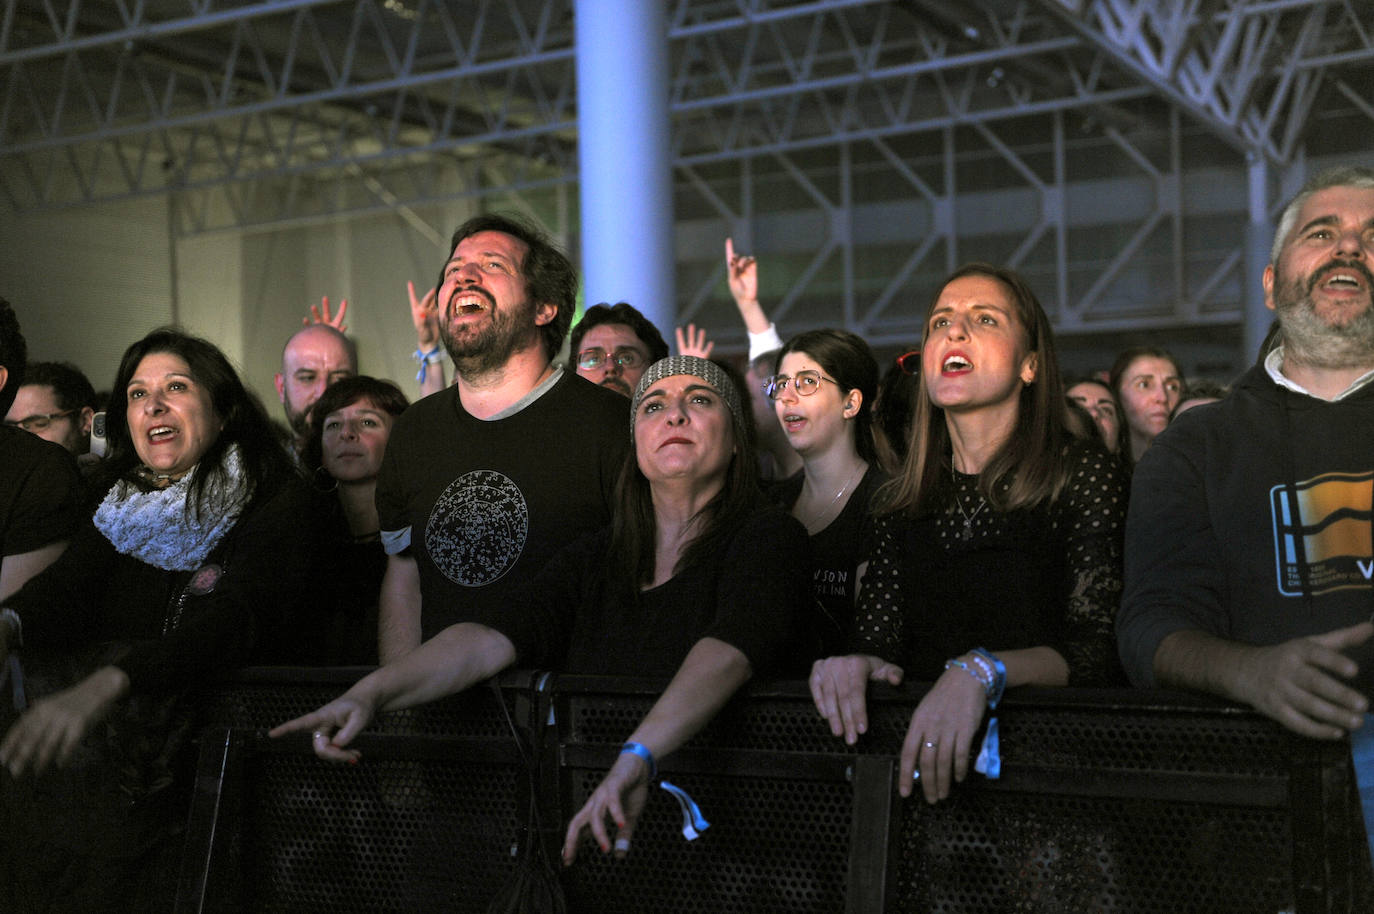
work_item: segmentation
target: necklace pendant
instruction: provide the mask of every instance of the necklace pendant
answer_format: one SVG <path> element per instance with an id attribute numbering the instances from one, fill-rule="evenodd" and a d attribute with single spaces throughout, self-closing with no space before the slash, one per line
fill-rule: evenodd
<path id="1" fill-rule="evenodd" d="M 965 519 L 963 523 L 963 527 L 961 535 L 963 541 L 968 542 L 973 538 L 973 532 L 970 521 L 971 520 Z"/>

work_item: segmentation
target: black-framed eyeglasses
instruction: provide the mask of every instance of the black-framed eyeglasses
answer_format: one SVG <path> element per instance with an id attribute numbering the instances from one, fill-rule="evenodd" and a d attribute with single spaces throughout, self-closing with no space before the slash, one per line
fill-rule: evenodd
<path id="1" fill-rule="evenodd" d="M 768 378 L 762 386 L 763 391 L 769 399 L 776 400 L 785 392 L 790 384 L 798 396 L 811 396 L 820 388 L 822 381 L 833 383 L 839 386 L 837 382 L 823 375 L 819 371 L 809 369 L 797 372 L 794 376 L 782 375 L 774 375 Z"/>
<path id="2" fill-rule="evenodd" d="M 895 361 L 898 368 L 905 373 L 909 375 L 919 375 L 921 366 L 921 349 L 916 349 L 904 353 L 898 356 Z"/>
<path id="3" fill-rule="evenodd" d="M 603 366 L 608 359 L 612 361 L 623 370 L 632 370 L 642 366 L 646 360 L 640 352 L 632 348 L 622 347 L 609 354 L 603 348 L 589 348 L 578 353 L 577 360 L 578 367 L 583 370 L 594 370 Z"/>
<path id="4" fill-rule="evenodd" d="M 78 410 L 72 409 L 49 414 L 35 414 L 13 421 L 6 419 L 3 424 L 13 427 L 19 427 L 30 432 L 39 432 L 47 429 L 51 424 L 53 420 L 72 416 Z"/>

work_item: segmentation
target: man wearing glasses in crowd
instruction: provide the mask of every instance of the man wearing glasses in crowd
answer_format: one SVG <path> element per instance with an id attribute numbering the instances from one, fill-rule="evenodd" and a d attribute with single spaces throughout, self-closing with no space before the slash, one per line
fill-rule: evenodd
<path id="1" fill-rule="evenodd" d="M 89 454 L 92 424 L 96 405 L 96 395 L 89 380 L 75 367 L 63 363 L 41 362 L 29 365 L 12 405 L 4 419 L 5 424 L 20 427 L 44 439 L 60 445 L 76 456 Z"/>
<path id="2" fill-rule="evenodd" d="M 578 375 L 629 397 L 648 366 L 668 356 L 669 349 L 659 330 L 641 313 L 629 304 L 622 302 L 613 305 L 602 303 L 589 308 L 571 332 L 570 348 Z"/>

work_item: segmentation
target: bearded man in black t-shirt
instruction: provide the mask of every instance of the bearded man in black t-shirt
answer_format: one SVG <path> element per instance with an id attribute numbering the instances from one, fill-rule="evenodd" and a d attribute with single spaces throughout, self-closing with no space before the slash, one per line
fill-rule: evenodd
<path id="1" fill-rule="evenodd" d="M 624 398 L 553 365 L 572 321 L 577 281 L 573 265 L 536 229 L 511 217 L 483 214 L 457 229 L 438 284 L 439 335 L 455 367 L 455 384 L 409 407 L 394 426 L 378 480 L 377 502 L 383 542 L 389 557 L 380 600 L 380 662 L 394 661 L 446 627 L 502 602 L 568 541 L 610 522 L 613 487 L 629 446 L 629 412 Z"/>

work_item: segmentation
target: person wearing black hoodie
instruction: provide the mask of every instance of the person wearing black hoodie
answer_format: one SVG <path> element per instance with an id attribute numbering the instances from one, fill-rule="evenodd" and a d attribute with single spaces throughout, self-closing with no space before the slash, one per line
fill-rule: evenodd
<path id="1" fill-rule="evenodd" d="M 1244 375 L 1229 399 L 1189 411 L 1161 435 L 1136 468 L 1126 533 L 1125 592 L 1118 620 L 1118 641 L 1124 666 L 1135 685 L 1196 689 L 1252 706 L 1298 734 L 1335 740 L 1360 727 L 1374 695 L 1374 599 L 1371 515 L 1374 481 L 1374 169 L 1348 166 L 1315 176 L 1283 212 L 1263 280 L 1267 306 L 1277 312 L 1282 342 Z"/>

